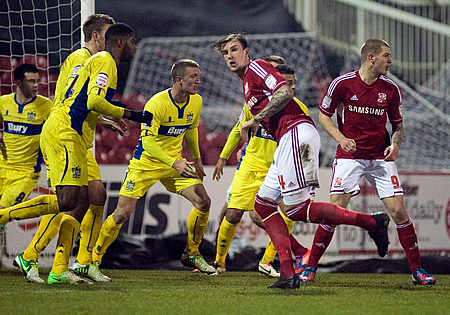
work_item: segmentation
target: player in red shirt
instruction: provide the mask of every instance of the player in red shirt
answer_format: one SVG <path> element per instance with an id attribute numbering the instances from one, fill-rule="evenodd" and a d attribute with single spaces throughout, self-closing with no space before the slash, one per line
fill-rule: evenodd
<path id="1" fill-rule="evenodd" d="M 249 132 L 257 130 L 259 123 L 278 141 L 272 164 L 256 197 L 255 209 L 262 219 L 265 227 L 279 255 L 281 268 L 279 280 L 269 287 L 286 289 L 299 288 L 299 279 L 294 270 L 291 253 L 291 246 L 288 230 L 277 208 L 282 199 L 287 207 L 285 214 L 290 220 L 317 223 L 326 223 L 332 225 L 344 224 L 358 226 L 366 229 L 377 244 L 379 254 L 383 257 L 386 253 L 388 244 L 387 227 L 390 218 L 385 214 L 370 215 L 354 212 L 326 202 L 310 202 L 310 191 L 319 186 L 318 176 L 320 137 L 311 118 L 305 114 L 293 100 L 293 92 L 284 78 L 270 63 L 260 59 L 251 62 L 247 42 L 243 34 L 231 34 L 212 44 L 212 48 L 221 52 L 230 70 L 236 73 L 243 81 L 244 94 L 245 100 L 254 118 L 243 124 L 240 135 L 246 140 Z"/>
<path id="2" fill-rule="evenodd" d="M 333 176 L 330 188 L 330 202 L 342 207 L 346 207 L 351 197 L 360 192 L 359 183 L 363 175 L 372 184 L 391 215 L 396 227 L 400 242 L 405 251 L 411 270 L 414 283 L 425 285 L 434 285 L 436 280 L 421 267 L 420 256 L 415 230 L 404 206 L 403 192 L 397 170 L 394 162 L 398 157 L 400 146 L 404 135 L 401 110 L 401 94 L 396 84 L 385 76 L 392 62 L 389 44 L 382 39 L 368 39 L 361 49 L 361 66 L 359 70 L 345 74 L 335 79 L 330 85 L 320 107 L 319 121 L 325 129 L 339 144 L 337 149 L 333 166 Z M 335 229 L 334 225 L 320 224 L 314 238 L 311 256 L 306 269 L 301 273 L 300 280 L 304 282 L 313 282 L 319 260 L 330 243 Z M 391 139 L 386 127 L 388 117 L 392 127 L 393 133 Z M 338 111 L 338 127 L 331 119 L 336 110 Z"/>

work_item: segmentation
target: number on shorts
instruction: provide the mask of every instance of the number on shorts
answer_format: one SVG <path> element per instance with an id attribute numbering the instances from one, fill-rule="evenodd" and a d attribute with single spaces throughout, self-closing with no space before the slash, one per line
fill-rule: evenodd
<path id="1" fill-rule="evenodd" d="M 393 175 L 392 177 L 391 175 L 391 181 L 393 185 L 393 188 L 396 189 L 400 188 L 399 180 L 397 176 Z"/>
<path id="2" fill-rule="evenodd" d="M 25 197 L 25 193 L 23 192 L 21 192 L 17 197 L 15 201 L 16 203 L 17 204 L 22 202 Z"/>

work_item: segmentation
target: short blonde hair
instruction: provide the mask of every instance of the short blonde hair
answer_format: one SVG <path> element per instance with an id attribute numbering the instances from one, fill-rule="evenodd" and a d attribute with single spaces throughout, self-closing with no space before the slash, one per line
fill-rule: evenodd
<path id="1" fill-rule="evenodd" d="M 373 38 L 375 39 L 369 39 L 362 45 L 361 50 L 361 63 L 363 63 L 366 61 L 369 54 L 373 54 L 375 55 L 381 52 L 383 46 L 390 48 L 389 44 L 385 41 L 385 40 L 377 38 Z"/>

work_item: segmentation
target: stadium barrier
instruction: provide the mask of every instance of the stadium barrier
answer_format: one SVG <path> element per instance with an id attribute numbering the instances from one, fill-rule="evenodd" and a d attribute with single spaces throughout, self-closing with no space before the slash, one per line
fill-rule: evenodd
<path id="1" fill-rule="evenodd" d="M 447 186 L 450 181 L 450 173 L 401 173 L 403 187 L 405 192 L 405 201 L 408 211 L 417 231 L 421 252 L 425 255 L 448 255 L 450 251 L 450 197 Z M 167 192 L 161 184 L 157 183 L 138 201 L 136 209 L 121 231 L 122 235 L 137 241 L 148 241 L 148 239 L 163 239 L 186 233 L 186 222 L 192 205 L 182 197 Z M 355 227 L 342 226 L 337 228 L 335 236 L 331 244 L 321 262 L 326 263 L 344 259 L 365 258 L 376 258 L 376 247 L 365 231 Z M 220 210 L 225 200 L 227 189 L 232 180 L 235 168 L 231 166 L 226 167 L 223 178 L 218 182 L 212 180 L 213 166 L 205 166 L 207 176 L 204 183 L 212 201 L 209 226 L 203 238 L 213 244 L 219 223 L 218 219 Z M 6 227 L 6 252 L 3 257 L 4 265 L 9 268 L 13 258 L 27 247 L 36 231 L 40 218 L 11 222 Z M 113 212 L 117 204 L 119 192 L 127 165 L 101 165 L 100 167 L 108 195 L 104 213 L 104 217 Z M 256 249 L 265 247 L 269 239 L 265 232 L 252 223 L 248 215 L 244 215 L 243 219 L 236 232 L 235 246 L 249 246 Z M 361 185 L 361 194 L 351 199 L 351 209 L 368 213 L 384 211 L 384 207 L 369 184 L 363 181 Z M 303 245 L 310 247 L 317 225 L 298 222 L 294 227 L 293 233 Z M 394 225 L 391 221 L 389 228 L 390 246 L 388 259 L 403 258 L 403 252 L 397 237 Z M 331 178 L 331 169 L 320 169 L 321 188 L 317 190 L 316 201 L 328 201 L 328 184 Z M 46 250 L 40 261 L 40 266 L 51 266 L 55 249 L 54 241 Z M 47 193 L 46 189 L 40 188 L 32 194 Z M 46 175 L 44 171 L 41 177 L 41 183 L 44 188 Z"/>

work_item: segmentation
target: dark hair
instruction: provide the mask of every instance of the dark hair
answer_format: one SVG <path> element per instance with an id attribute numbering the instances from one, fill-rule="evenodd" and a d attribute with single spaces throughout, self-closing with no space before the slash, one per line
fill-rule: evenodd
<path id="1" fill-rule="evenodd" d="M 366 41 L 361 48 L 361 63 L 364 63 L 370 53 L 375 55 L 381 52 L 382 51 L 382 47 L 384 46 L 389 48 L 390 47 L 388 43 L 385 40 L 377 38 L 373 38 L 375 39 L 370 39 L 366 40 Z"/>
<path id="2" fill-rule="evenodd" d="M 271 62 L 279 64 L 277 65 L 285 64 L 285 61 L 283 57 L 275 55 L 270 55 L 262 59 L 266 60 L 264 61 Z"/>
<path id="3" fill-rule="evenodd" d="M 295 74 L 295 70 L 291 67 L 285 64 L 280 64 L 276 66 L 276 68 L 280 73 L 284 75 L 285 74 L 291 74 L 291 75 Z"/>
<path id="4" fill-rule="evenodd" d="M 124 23 L 115 23 L 109 27 L 105 35 L 105 40 L 107 48 L 108 47 L 114 44 L 119 37 L 126 36 L 133 34 L 134 34 L 134 30 L 128 25 Z"/>
<path id="5" fill-rule="evenodd" d="M 36 66 L 32 64 L 26 64 L 26 63 L 20 65 L 14 69 L 14 80 L 22 81 L 25 77 L 25 73 L 38 73 L 38 70 Z"/>
<path id="6" fill-rule="evenodd" d="M 186 69 L 189 67 L 198 68 L 200 67 L 198 63 L 190 59 L 180 59 L 174 63 L 171 69 L 171 75 L 173 83 L 175 83 L 175 80 L 177 76 L 183 77 L 186 73 Z"/>
<path id="7" fill-rule="evenodd" d="M 92 33 L 95 31 L 100 33 L 105 25 L 107 24 L 111 24 L 111 25 L 115 23 L 114 19 L 108 15 L 104 14 L 93 14 L 88 17 L 83 24 L 83 32 L 85 39 L 86 42 L 89 42 L 92 38 Z"/>
<path id="8" fill-rule="evenodd" d="M 217 51 L 221 51 L 222 46 L 227 43 L 231 41 L 236 41 L 240 42 L 243 49 L 247 48 L 248 46 L 247 40 L 245 38 L 242 33 L 232 33 L 228 35 L 211 44 L 211 48 Z"/>

